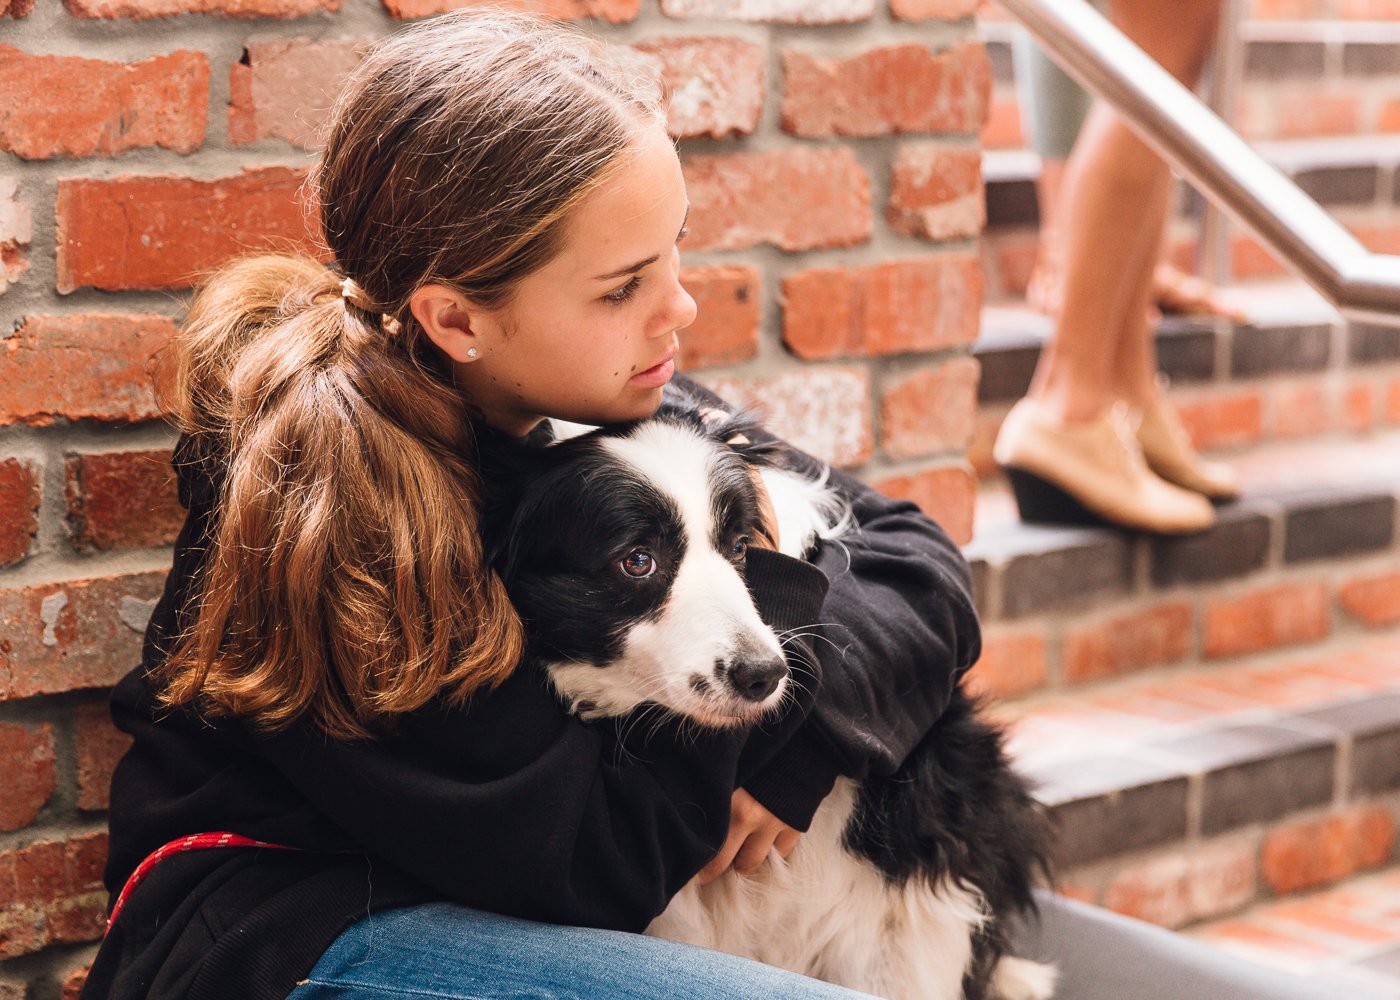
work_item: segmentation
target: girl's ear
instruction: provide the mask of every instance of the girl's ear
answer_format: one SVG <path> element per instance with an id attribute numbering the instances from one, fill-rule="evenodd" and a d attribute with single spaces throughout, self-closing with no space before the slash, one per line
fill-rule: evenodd
<path id="1" fill-rule="evenodd" d="M 483 310 L 471 303 L 457 290 L 438 284 L 430 284 L 419 288 L 411 296 L 409 302 L 410 310 L 431 341 L 454 362 L 469 363 L 483 354 L 483 333 L 488 324 Z"/>

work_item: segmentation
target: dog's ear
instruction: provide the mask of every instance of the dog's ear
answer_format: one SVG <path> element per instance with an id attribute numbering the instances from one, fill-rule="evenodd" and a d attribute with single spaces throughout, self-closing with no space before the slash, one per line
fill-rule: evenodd
<path id="1" fill-rule="evenodd" d="M 477 445 L 481 492 L 478 507 L 484 560 L 504 578 L 509 564 L 514 558 L 511 550 L 516 533 L 513 529 L 517 513 L 532 487 L 547 466 L 540 453 L 545 449 L 518 444 L 494 433 L 478 435 Z"/>

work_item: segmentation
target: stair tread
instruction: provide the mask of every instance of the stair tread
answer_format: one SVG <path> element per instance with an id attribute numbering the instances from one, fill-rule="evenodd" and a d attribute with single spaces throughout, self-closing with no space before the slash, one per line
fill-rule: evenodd
<path id="1" fill-rule="evenodd" d="M 1360 488 L 1372 485 L 1394 489 L 1400 482 L 1400 431 L 1381 430 L 1357 437 L 1333 436 L 1261 443 L 1227 457 L 1241 476 L 1244 503 L 1264 497 L 1305 491 Z M 1020 528 L 1013 498 L 1005 479 L 993 478 L 982 481 L 976 499 L 974 538 L 1005 534 Z"/>
<path id="2" fill-rule="evenodd" d="M 1183 932 L 1188 936 L 1260 964 L 1274 967 L 1317 983 L 1368 991 L 1366 995 L 1400 997 L 1400 866 L 1358 876 L 1318 892 L 1258 903 L 1242 913 L 1198 925 Z"/>

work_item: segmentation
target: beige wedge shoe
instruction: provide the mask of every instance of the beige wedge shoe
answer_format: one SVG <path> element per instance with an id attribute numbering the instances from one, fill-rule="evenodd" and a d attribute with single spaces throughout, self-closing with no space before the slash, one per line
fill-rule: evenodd
<path id="1" fill-rule="evenodd" d="M 1005 419 L 994 446 L 993 458 L 1007 471 L 1023 521 L 1086 524 L 1104 523 L 1162 534 L 1192 533 L 1210 527 L 1215 521 L 1214 509 L 1203 496 L 1168 483 L 1149 470 L 1138 445 L 1128 408 L 1121 402 L 1089 422 L 1061 425 L 1044 416 L 1029 397 L 1016 404 Z"/>
<path id="2" fill-rule="evenodd" d="M 1158 476 L 1185 489 L 1193 491 L 1212 500 L 1223 501 L 1236 499 L 1240 494 L 1239 480 L 1235 470 L 1225 464 L 1205 460 L 1195 450 L 1175 410 L 1165 398 L 1159 396 L 1142 410 L 1136 436 L 1147 464 Z"/>

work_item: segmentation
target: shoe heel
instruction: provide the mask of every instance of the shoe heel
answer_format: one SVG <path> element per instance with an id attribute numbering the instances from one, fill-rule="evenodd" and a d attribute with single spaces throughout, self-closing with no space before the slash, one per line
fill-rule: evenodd
<path id="1" fill-rule="evenodd" d="M 1086 508 L 1075 498 L 1057 486 L 1036 475 L 1012 466 L 1005 466 L 1004 470 L 1011 484 L 1022 522 L 1102 526 L 1109 524 L 1105 519 Z"/>

